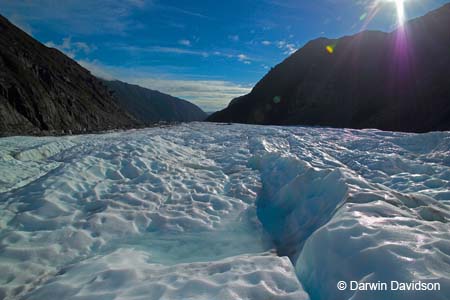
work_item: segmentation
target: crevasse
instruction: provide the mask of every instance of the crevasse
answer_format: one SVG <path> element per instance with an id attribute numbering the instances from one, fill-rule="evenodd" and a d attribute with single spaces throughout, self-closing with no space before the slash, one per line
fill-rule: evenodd
<path id="1" fill-rule="evenodd" d="M 295 127 L 276 127 L 194 123 L 186 125 L 93 135 L 49 138 L 15 137 L 0 140 L 0 191 L 0 298 L 9 299 L 189 299 L 204 300 L 227 299 L 379 299 L 380 294 L 336 291 L 337 280 L 377 281 L 389 279 L 439 281 L 442 287 L 441 293 L 427 294 L 434 299 L 444 299 L 449 294 L 449 265 L 450 136 L 447 132 L 418 135 L 387 132 Z M 423 299 L 416 292 L 382 296 L 391 299 Z"/>
<path id="2" fill-rule="evenodd" d="M 261 171 L 262 189 L 257 201 L 259 218 L 275 244 L 279 255 L 288 255 L 295 266 L 298 277 L 311 299 L 423 299 L 423 292 L 400 292 L 340 291 L 335 287 L 339 281 L 378 282 L 389 282 L 393 280 L 404 282 L 419 281 L 440 283 L 441 291 L 425 292 L 434 299 L 446 299 L 450 293 L 448 269 L 449 265 L 449 236 L 448 232 L 450 216 L 448 208 L 448 160 L 449 140 L 445 133 L 436 133 L 413 135 L 370 131 L 305 129 L 301 131 L 290 130 L 293 134 L 280 141 L 264 135 L 254 140 L 256 147 L 255 155 L 250 161 L 250 165 Z M 308 142 L 317 142 L 310 148 Z"/>

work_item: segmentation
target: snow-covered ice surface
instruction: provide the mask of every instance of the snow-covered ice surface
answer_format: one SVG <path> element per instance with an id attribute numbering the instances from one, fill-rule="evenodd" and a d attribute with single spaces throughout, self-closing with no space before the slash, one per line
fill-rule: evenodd
<path id="1" fill-rule="evenodd" d="M 193 123 L 186 125 L 93 135 L 62 137 L 14 137 L 0 139 L 0 299 L 193 299 L 198 300 L 339 299 L 450 299 L 450 133 L 409 134 L 387 132 L 295 127 L 274 127 Z M 366 282 L 397 280 L 401 282 L 440 282 L 441 291 L 390 292 L 340 291 L 335 287 L 340 280 Z"/>

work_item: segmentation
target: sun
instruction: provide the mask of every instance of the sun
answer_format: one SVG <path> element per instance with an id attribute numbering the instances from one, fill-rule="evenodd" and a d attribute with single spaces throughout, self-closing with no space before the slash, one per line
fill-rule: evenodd
<path id="1" fill-rule="evenodd" d="M 406 0 L 385 0 L 389 2 L 394 2 L 396 6 L 397 14 L 398 25 L 402 26 L 404 23 L 406 18 L 405 15 L 405 4 Z"/>
<path id="2" fill-rule="evenodd" d="M 405 21 L 405 15 L 404 4 L 405 0 L 395 0 L 396 4 L 397 12 L 398 21 L 399 25 L 403 25 Z"/>

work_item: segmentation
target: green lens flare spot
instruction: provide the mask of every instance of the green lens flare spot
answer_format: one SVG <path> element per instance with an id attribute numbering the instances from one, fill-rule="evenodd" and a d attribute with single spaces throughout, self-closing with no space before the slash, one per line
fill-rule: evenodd
<path id="1" fill-rule="evenodd" d="M 366 19 L 367 15 L 367 13 L 365 13 L 360 16 L 360 21 L 362 21 Z"/>
<path id="2" fill-rule="evenodd" d="M 281 101 L 281 97 L 280 96 L 276 96 L 273 98 L 273 102 L 276 104 L 280 103 Z"/>

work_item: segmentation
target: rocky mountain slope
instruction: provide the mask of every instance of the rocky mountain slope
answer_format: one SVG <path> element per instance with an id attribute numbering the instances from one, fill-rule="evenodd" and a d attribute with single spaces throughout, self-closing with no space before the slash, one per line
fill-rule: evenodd
<path id="1" fill-rule="evenodd" d="M 187 101 L 153 90 L 115 80 L 116 81 L 103 81 L 113 92 L 113 96 L 121 107 L 129 112 L 138 120 L 145 124 L 163 121 L 167 121 L 171 122 L 176 121 L 180 122 L 197 121 L 203 121 L 208 116 L 199 107 Z"/>
<path id="2" fill-rule="evenodd" d="M 126 128 L 135 126 L 140 123 L 118 106 L 105 85 L 88 71 L 56 49 L 48 48 L 31 37 L 12 24 L 5 18 L 0 15 L 0 135 L 61 133 L 74 132 L 88 132 L 116 128 Z"/>
<path id="3" fill-rule="evenodd" d="M 321 38 L 310 42 L 273 69 L 259 82 L 249 94 L 233 100 L 227 108 L 210 116 L 207 121 L 286 125 L 316 125 L 338 127 L 365 128 L 376 128 L 386 130 L 422 132 L 436 130 L 450 130 L 450 3 L 426 15 L 408 22 L 405 26 L 391 33 L 368 31 L 338 39 L 329 39 Z"/>

